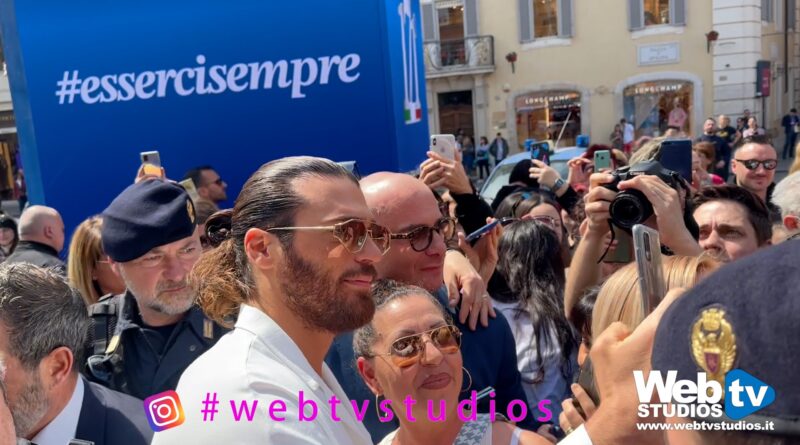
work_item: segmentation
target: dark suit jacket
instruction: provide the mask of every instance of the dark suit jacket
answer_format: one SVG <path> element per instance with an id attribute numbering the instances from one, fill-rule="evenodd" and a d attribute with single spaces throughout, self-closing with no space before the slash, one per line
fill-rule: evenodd
<path id="1" fill-rule="evenodd" d="M 93 442 L 97 445 L 149 445 L 153 435 L 152 431 L 145 416 L 143 402 L 135 398 L 106 388 L 100 385 L 84 380 L 84 396 L 76 433 L 76 439 Z"/>
<path id="2" fill-rule="evenodd" d="M 20 241 L 15 250 L 5 261 L 7 263 L 20 263 L 27 262 L 43 268 L 50 268 L 65 276 L 66 274 L 65 263 L 58 258 L 58 252 L 50 246 L 38 242 L 30 241 Z"/>

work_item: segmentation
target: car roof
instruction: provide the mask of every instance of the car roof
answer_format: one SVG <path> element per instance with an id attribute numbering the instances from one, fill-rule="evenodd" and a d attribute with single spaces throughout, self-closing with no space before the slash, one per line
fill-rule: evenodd
<path id="1" fill-rule="evenodd" d="M 574 146 L 557 149 L 554 154 L 550 156 L 550 160 L 568 160 L 581 155 L 587 150 L 587 148 Z M 531 155 L 526 150 L 525 152 L 517 153 L 504 159 L 499 165 L 515 164 L 525 159 L 529 159 Z"/>

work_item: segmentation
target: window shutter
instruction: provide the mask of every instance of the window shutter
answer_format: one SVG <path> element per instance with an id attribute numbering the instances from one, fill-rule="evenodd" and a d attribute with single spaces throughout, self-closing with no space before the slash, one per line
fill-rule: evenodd
<path id="1" fill-rule="evenodd" d="M 533 40 L 533 33 L 532 26 L 533 22 L 532 13 L 532 5 L 531 0 L 519 0 L 519 6 L 518 10 L 520 29 L 520 41 L 524 43 L 529 42 Z"/>
<path id="2" fill-rule="evenodd" d="M 477 0 L 464 0 L 465 29 L 465 36 L 469 37 L 472 36 L 476 36 L 479 34 L 478 27 L 478 9 Z"/>
<path id="3" fill-rule="evenodd" d="M 686 25 L 686 0 L 671 0 L 671 6 L 670 10 L 671 18 L 670 16 L 671 24 L 674 25 L 681 26 Z"/>
<path id="4" fill-rule="evenodd" d="M 560 0 L 559 3 L 558 20 L 559 18 L 559 37 L 563 38 L 572 36 L 572 0 Z"/>
<path id="5" fill-rule="evenodd" d="M 788 14 L 787 18 L 788 28 L 796 31 L 796 0 L 788 0 L 788 6 L 786 14 Z"/>
<path id="6" fill-rule="evenodd" d="M 644 27 L 643 12 L 643 0 L 628 0 L 629 8 L 628 6 L 629 29 L 633 31 L 634 30 L 642 29 Z"/>
<path id="7" fill-rule="evenodd" d="M 436 10 L 433 3 L 425 3 L 421 5 L 421 9 L 423 29 L 423 41 L 430 41 L 437 40 L 435 23 L 438 19 Z"/>

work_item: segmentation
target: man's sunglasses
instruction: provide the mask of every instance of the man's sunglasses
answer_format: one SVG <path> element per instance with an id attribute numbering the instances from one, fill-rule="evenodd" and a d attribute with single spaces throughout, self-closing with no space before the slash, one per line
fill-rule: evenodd
<path id="1" fill-rule="evenodd" d="M 401 368 L 409 367 L 419 362 L 425 350 L 425 341 L 424 336 L 427 336 L 432 344 L 443 354 L 453 354 L 459 350 L 461 342 L 461 332 L 456 326 L 450 325 L 445 325 L 427 331 L 399 338 L 393 342 L 388 353 L 384 354 L 375 354 L 375 356 L 390 356 L 394 364 Z"/>
<path id="2" fill-rule="evenodd" d="M 735 161 L 745 166 L 749 170 L 756 170 L 759 165 L 763 165 L 765 170 L 774 170 L 778 165 L 778 161 L 775 159 L 761 161 L 753 159 L 747 160 L 743 160 L 735 159 Z"/>
<path id="3" fill-rule="evenodd" d="M 446 217 L 440 219 L 432 226 L 422 226 L 415 228 L 410 231 L 405 233 L 391 234 L 391 239 L 405 239 L 409 240 L 413 250 L 419 252 L 425 251 L 431 245 L 434 231 L 442 235 L 445 241 L 451 240 L 455 234 L 456 230 L 456 223 L 454 219 Z"/>
<path id="4" fill-rule="evenodd" d="M 334 237 L 351 253 L 355 254 L 362 250 L 368 238 L 371 238 L 383 255 L 390 249 L 391 234 L 388 229 L 377 224 L 357 219 L 352 219 L 330 226 L 294 227 L 285 227 L 269 228 L 267 232 L 278 231 L 310 230 L 327 231 L 332 232 Z"/>

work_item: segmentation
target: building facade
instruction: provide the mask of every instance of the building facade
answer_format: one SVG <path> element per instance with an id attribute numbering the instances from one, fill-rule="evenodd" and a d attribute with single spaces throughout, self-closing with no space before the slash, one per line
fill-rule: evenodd
<path id="1" fill-rule="evenodd" d="M 607 143 L 616 123 L 622 118 L 634 124 L 636 136 L 661 136 L 668 126 L 677 126 L 690 135 L 700 134 L 704 117 L 725 113 L 734 121 L 747 108 L 773 133 L 780 131 L 780 118 L 797 102 L 800 85 L 798 38 L 796 31 L 796 0 L 429 0 L 422 0 L 428 108 L 431 132 L 453 133 L 460 129 L 468 135 L 493 137 L 498 131 L 520 150 L 525 139 L 560 139 L 559 146 L 574 145 L 578 134 L 589 135 L 592 142 Z M 757 81 L 757 65 L 769 66 Z M 763 95 L 756 91 L 761 84 Z"/>

